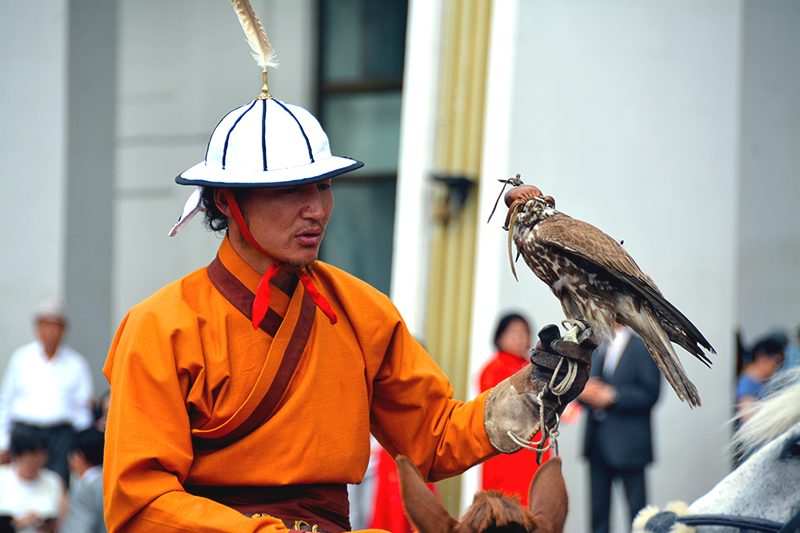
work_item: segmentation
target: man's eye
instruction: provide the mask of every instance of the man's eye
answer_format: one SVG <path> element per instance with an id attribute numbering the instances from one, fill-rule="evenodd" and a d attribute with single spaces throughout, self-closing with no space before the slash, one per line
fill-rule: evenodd
<path id="1" fill-rule="evenodd" d="M 323 191 L 327 191 L 331 189 L 331 187 L 330 183 L 318 183 L 317 186 L 318 190 Z"/>
<path id="2" fill-rule="evenodd" d="M 289 195 L 295 194 L 299 189 L 299 187 L 291 187 L 287 188 L 281 188 L 280 190 L 282 194 Z"/>

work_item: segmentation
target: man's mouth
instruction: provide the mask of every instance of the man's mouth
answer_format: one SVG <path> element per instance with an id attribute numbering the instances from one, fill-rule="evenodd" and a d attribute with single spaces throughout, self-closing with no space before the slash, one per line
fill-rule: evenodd
<path id="1" fill-rule="evenodd" d="M 303 232 L 297 235 L 296 238 L 302 245 L 307 246 L 315 246 L 319 244 L 322 240 L 323 232 L 321 229 L 311 229 Z"/>

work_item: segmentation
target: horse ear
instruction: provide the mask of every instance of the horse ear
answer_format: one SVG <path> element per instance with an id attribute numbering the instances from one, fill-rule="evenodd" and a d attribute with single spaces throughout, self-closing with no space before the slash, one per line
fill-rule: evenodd
<path id="1" fill-rule="evenodd" d="M 414 465 L 404 456 L 398 455 L 396 459 L 400 484 L 400 488 L 404 509 L 411 522 L 419 533 L 450 533 L 457 524 L 434 494 L 425 484 L 421 476 Z"/>
<path id="2" fill-rule="evenodd" d="M 568 496 L 564 479 L 561 470 L 561 457 L 553 457 L 541 465 L 534 476 L 529 489 L 529 510 L 533 513 L 538 526 L 537 533 L 562 533 L 568 509 Z"/>

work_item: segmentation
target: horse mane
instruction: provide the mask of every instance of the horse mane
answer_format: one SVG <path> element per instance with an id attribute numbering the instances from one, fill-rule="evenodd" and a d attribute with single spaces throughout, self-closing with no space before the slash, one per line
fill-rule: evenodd
<path id="1" fill-rule="evenodd" d="M 404 509 L 414 528 L 421 533 L 562 533 L 568 510 L 568 496 L 561 468 L 561 458 L 557 456 L 543 463 L 532 479 L 528 493 L 528 508 L 521 507 L 519 496 L 509 496 L 497 490 L 485 490 L 475 495 L 473 503 L 461 521 L 454 519 L 434 494 L 427 487 L 416 466 L 407 458 L 399 454 L 395 459 L 397 464 L 401 495 Z"/>
<path id="2" fill-rule="evenodd" d="M 738 421 L 749 415 L 749 419 L 742 423 L 733 438 L 733 445 L 743 450 L 747 454 L 751 453 L 785 432 L 800 421 L 800 366 L 789 370 L 782 371 L 775 381 L 770 385 L 771 391 L 765 398 L 756 402 L 749 408 L 734 419 Z"/>
<path id="3" fill-rule="evenodd" d="M 496 490 L 486 490 L 476 494 L 472 505 L 462 519 L 462 524 L 467 525 L 469 529 L 476 532 L 495 531 L 500 528 L 511 530 L 515 524 L 525 531 L 532 531 L 536 529 L 536 519 L 531 511 L 520 505 L 520 497 L 516 495 L 508 495 Z"/>

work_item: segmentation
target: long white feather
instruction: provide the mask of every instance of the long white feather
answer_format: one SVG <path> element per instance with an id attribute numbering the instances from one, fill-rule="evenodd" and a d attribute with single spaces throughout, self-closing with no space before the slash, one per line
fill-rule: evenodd
<path id="1" fill-rule="evenodd" d="M 246 36 L 246 39 L 252 51 L 253 57 L 264 73 L 270 67 L 274 68 L 278 66 L 276 58 L 276 54 L 259 19 L 248 0 L 230 0 Z"/>

